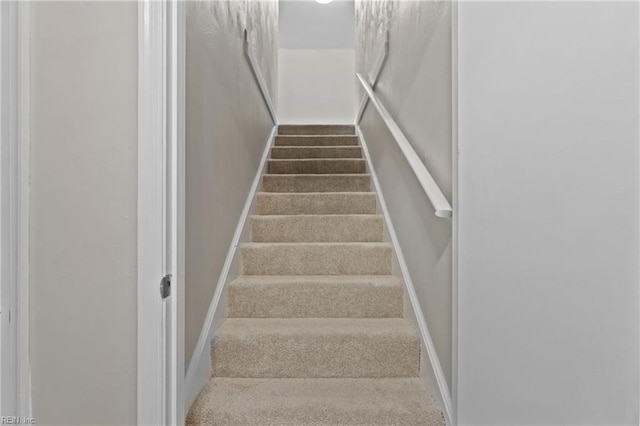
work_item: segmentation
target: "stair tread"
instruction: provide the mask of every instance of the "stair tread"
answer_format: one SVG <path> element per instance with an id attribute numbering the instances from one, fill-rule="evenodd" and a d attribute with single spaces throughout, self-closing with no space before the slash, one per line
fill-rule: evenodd
<path id="1" fill-rule="evenodd" d="M 258 192 L 257 197 L 256 213 L 261 214 L 282 215 L 315 214 L 331 215 L 338 214 L 374 214 L 377 210 L 375 192 L 262 192 Z"/>
<path id="2" fill-rule="evenodd" d="M 369 284 L 379 286 L 401 286 L 401 281 L 398 277 L 391 275 L 386 276 L 376 275 L 275 275 L 240 275 L 229 284 L 235 286 L 251 286 L 260 284 L 264 285 L 275 284 L 309 284 L 328 285 L 337 284 L 352 285 Z"/>
<path id="3" fill-rule="evenodd" d="M 278 178 L 283 177 L 291 177 L 314 178 L 319 178 L 326 179 L 340 177 L 338 178 L 359 177 L 369 177 L 372 176 L 368 173 L 340 173 L 318 174 L 319 173 L 311 174 L 303 174 L 299 173 L 285 174 L 273 174 L 267 173 L 262 176 L 265 177 L 274 177 Z M 341 191 L 330 191 L 334 193 Z M 366 192 L 364 191 L 357 191 L 360 192 Z"/>
<path id="4" fill-rule="evenodd" d="M 358 136 L 355 134 L 276 134 L 276 138 L 286 139 L 289 138 L 298 138 L 302 139 L 307 138 L 313 139 L 314 138 L 320 139 L 327 138 L 344 138 L 358 140 Z"/>
<path id="5" fill-rule="evenodd" d="M 271 150 L 271 159 L 288 159 L 311 158 L 362 158 L 362 151 L 360 146 L 354 145 L 347 145 L 343 146 L 273 146 Z"/>
<path id="6" fill-rule="evenodd" d="M 353 215 L 251 215 L 250 220 L 250 241 L 255 242 L 383 242 L 383 217 L 379 215 Z"/>
<path id="7" fill-rule="evenodd" d="M 349 335 L 353 334 L 384 335 L 392 333 L 417 339 L 417 334 L 408 321 L 402 318 L 228 318 L 218 330 L 216 334 L 219 338 L 229 335 L 241 336 L 268 335 L 301 335 L 308 336 L 329 334 L 334 335 Z"/>
<path id="8" fill-rule="evenodd" d="M 361 152 L 361 147 L 354 145 L 345 145 L 323 146 L 283 146 L 280 145 L 272 147 L 271 152 L 279 151 L 283 152 L 287 151 L 296 152 L 296 151 L 301 152 L 306 151 L 315 152 L 313 151 L 322 152 L 320 151 L 329 152 Z M 333 157 L 319 157 L 322 158 L 355 158 L 353 157 L 340 157 L 337 156 Z M 303 158 L 317 158 L 315 157 L 295 157 L 292 159 Z M 286 159 L 287 157 L 282 158 L 272 157 L 270 158 L 277 159 Z M 362 158 L 360 157 L 354 157 L 357 158 Z"/>
<path id="9" fill-rule="evenodd" d="M 337 149 L 351 149 L 360 148 L 359 146 L 349 145 L 320 146 L 313 145 L 301 146 L 295 145 L 289 146 L 283 145 L 273 146 L 273 149 L 279 149 L 302 150 L 307 150 L 311 149 L 316 150 L 325 150 L 329 151 Z"/>
<path id="10" fill-rule="evenodd" d="M 253 251 L 268 248 L 272 248 L 276 249 L 280 248 L 313 249 L 317 250 L 332 249 L 337 249 L 342 248 L 346 250 L 378 250 L 383 249 L 388 250 L 392 248 L 391 243 L 381 242 L 245 242 L 240 244 L 240 248 Z M 346 274 L 330 274 L 333 275 L 348 275 Z M 305 275 L 315 275 L 313 274 L 302 274 Z M 285 274 L 275 274 L 278 275 L 287 275 Z M 359 275 L 368 275 L 366 274 L 356 274 Z M 273 274 L 264 274 L 268 276 Z"/>
<path id="11" fill-rule="evenodd" d="M 276 193 L 265 191 L 261 191 L 257 193 L 258 196 L 281 197 L 290 197 L 294 198 L 298 197 L 315 196 L 321 197 L 342 196 L 346 196 L 350 197 L 355 196 L 364 196 L 368 197 L 375 198 L 375 193 L 372 191 L 335 191 L 319 192 L 315 191 L 307 192 L 285 193 Z M 327 176 L 326 174 L 321 176 Z"/>
<path id="12" fill-rule="evenodd" d="M 275 139 L 275 146 L 338 146 L 336 145 L 345 146 L 359 146 L 359 138 L 355 135 L 277 135 Z"/>
<path id="13" fill-rule="evenodd" d="M 362 158 L 352 158 L 338 157 L 336 158 L 271 158 L 267 160 L 270 162 L 280 162 L 284 163 L 289 162 L 293 163 L 296 162 L 355 162 L 360 162 L 364 163 L 366 160 Z"/>
<path id="14" fill-rule="evenodd" d="M 347 214 L 334 214 L 330 215 L 322 214 L 305 214 L 285 215 L 255 214 L 250 216 L 250 218 L 255 219 L 259 219 L 263 218 L 267 220 L 274 219 L 285 219 L 292 218 L 290 219 L 299 218 L 327 218 L 327 220 L 335 220 L 339 218 L 360 218 L 364 219 L 371 218 L 383 218 L 383 216 L 379 214 L 367 213 L 355 213 L 351 214 L 349 213 Z"/>
<path id="15" fill-rule="evenodd" d="M 419 376 L 420 346 L 418 334 L 408 322 L 401 318 L 228 318 L 216 332 L 212 346 L 212 375 L 218 377 L 287 378 L 313 377 L 317 378 L 390 377 L 415 377 Z"/>
<path id="16" fill-rule="evenodd" d="M 328 276 L 324 275 L 278 276 L 241 275 L 230 283 L 228 297 L 228 317 L 245 318 L 402 318 L 404 301 L 402 281 L 396 276 Z"/>
<path id="17" fill-rule="evenodd" d="M 403 425 L 444 426 L 445 422 L 436 402 L 417 378 L 343 379 L 339 378 L 263 379 L 228 378 L 211 378 L 191 410 L 187 419 L 187 425 L 213 424 L 218 425 L 285 425 L 289 426 L 368 425 Z"/>
<path id="18" fill-rule="evenodd" d="M 328 247 L 333 246 L 361 247 L 365 248 L 378 247 L 384 248 L 391 247 L 391 243 L 381 242 L 246 242 L 241 244 L 241 246 L 254 248 L 263 247 L 270 245 L 281 246 L 289 245 L 302 246 L 313 246 L 317 247 L 322 246 Z"/>
<path id="19" fill-rule="evenodd" d="M 319 158 L 297 158 L 293 159 L 269 159 L 267 165 L 267 174 L 355 174 L 366 173 L 366 163 L 364 159 L 360 158 L 337 158 L 333 159 Z"/>
<path id="20" fill-rule="evenodd" d="M 250 242 L 241 244 L 241 273 L 250 275 L 390 275 L 392 268 L 392 249 L 390 244 L 378 242 L 296 242 L 279 243 L 275 242 Z"/>
<path id="21" fill-rule="evenodd" d="M 355 135 L 355 125 L 325 124 L 282 124 L 278 126 L 278 135 Z"/>
<path id="22" fill-rule="evenodd" d="M 278 192 L 282 193 L 303 192 L 347 192 L 351 191 L 356 192 L 364 192 L 371 191 L 371 181 L 370 174 L 364 173 L 357 173 L 339 174 L 330 173 L 326 174 L 264 174 L 262 184 L 262 192 Z"/>

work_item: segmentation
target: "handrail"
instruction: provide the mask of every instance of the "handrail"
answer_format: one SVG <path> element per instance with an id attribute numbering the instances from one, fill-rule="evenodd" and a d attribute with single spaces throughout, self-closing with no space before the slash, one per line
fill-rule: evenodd
<path id="1" fill-rule="evenodd" d="M 251 51 L 248 39 L 248 32 L 245 27 L 243 34 L 244 39 L 243 42 L 243 51 L 251 67 L 252 73 L 260 89 L 261 93 L 273 122 L 277 125 L 278 121 L 276 112 L 268 91 L 267 86 L 255 60 Z"/>
<path id="2" fill-rule="evenodd" d="M 378 57 L 377 63 L 372 74 L 373 78 L 371 78 L 372 83 L 371 84 L 372 88 L 375 89 L 380 76 L 382 70 L 387 60 L 389 51 L 389 39 L 390 35 L 389 31 L 387 31 L 382 53 Z M 362 98 L 358 112 L 355 121 L 356 125 L 360 123 L 364 114 L 367 105 L 370 98 L 365 94 Z"/>
<path id="3" fill-rule="evenodd" d="M 367 93 L 369 98 L 388 128 L 402 152 L 422 187 L 429 200 L 434 208 L 436 216 L 446 218 L 452 216 L 452 207 L 431 175 L 405 136 L 379 99 L 371 86 L 359 72 L 357 76 Z"/>

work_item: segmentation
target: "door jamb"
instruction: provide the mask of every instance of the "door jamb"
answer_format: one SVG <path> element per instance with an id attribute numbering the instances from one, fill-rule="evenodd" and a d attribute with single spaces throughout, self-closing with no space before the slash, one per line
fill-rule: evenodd
<path id="1" fill-rule="evenodd" d="M 459 225 L 458 216 L 459 208 L 458 185 L 459 179 L 458 174 L 459 166 L 458 131 L 458 66 L 459 62 L 458 49 L 458 16 L 459 0 L 452 0 L 451 5 L 451 51 L 452 107 L 451 111 L 452 117 L 452 202 L 453 209 L 452 222 L 452 318 L 452 360 L 452 383 L 451 390 L 453 425 L 458 425 L 459 379 L 458 381 L 459 370 L 458 365 L 459 343 L 458 327 L 459 321 L 459 296 L 458 286 L 459 264 Z"/>
<path id="2" fill-rule="evenodd" d="M 184 291 L 183 287 L 184 255 L 184 169 L 183 165 L 184 157 L 184 15 L 182 2 L 178 0 L 163 1 L 143 0 L 138 3 L 138 254 L 138 291 L 137 320 L 138 332 L 137 363 L 137 424 L 184 424 L 184 330 Z M 167 274 L 171 274 L 172 295 L 163 300 L 160 291 L 161 280 Z M 166 343 L 172 348 L 171 353 L 165 354 Z M 173 312 L 165 319 L 165 311 Z M 171 331 L 167 340 L 166 329 Z"/>
<path id="3" fill-rule="evenodd" d="M 184 279 L 185 263 L 185 181 L 185 111 L 186 32 L 185 2 L 178 0 L 170 0 L 168 4 L 168 18 L 166 27 L 168 52 L 167 69 L 168 78 L 167 85 L 168 94 L 166 108 L 168 120 L 167 126 L 169 149 L 169 160 L 168 169 L 169 173 L 170 197 L 168 205 L 171 222 L 168 228 L 169 236 L 169 246 L 168 261 L 174 274 L 174 296 L 170 297 L 171 309 L 174 314 L 171 318 L 172 335 L 175 340 L 172 345 L 173 351 L 168 371 L 172 385 L 170 399 L 172 406 L 168 414 L 170 424 L 184 424 L 186 412 L 189 407 L 185 407 L 185 392 L 186 368 L 184 351 L 185 295 Z"/>
<path id="4" fill-rule="evenodd" d="M 2 414 L 31 418 L 31 392 L 29 334 L 29 169 L 30 162 L 29 125 L 29 96 L 30 74 L 29 67 L 30 47 L 30 2 L 0 2 L 1 35 L 1 75 L 0 91 L 2 95 L 0 130 L 2 141 L 0 152 L 1 234 L 0 265 L 3 299 L 1 316 L 3 340 L 1 357 L 2 387 Z"/>

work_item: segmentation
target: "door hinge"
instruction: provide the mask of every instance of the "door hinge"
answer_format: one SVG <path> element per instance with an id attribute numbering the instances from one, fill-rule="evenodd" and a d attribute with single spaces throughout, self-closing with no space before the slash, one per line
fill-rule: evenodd
<path id="1" fill-rule="evenodd" d="M 162 299 L 165 299 L 171 295 L 171 282 L 172 276 L 171 274 L 167 274 L 162 278 L 160 286 L 160 291 Z"/>

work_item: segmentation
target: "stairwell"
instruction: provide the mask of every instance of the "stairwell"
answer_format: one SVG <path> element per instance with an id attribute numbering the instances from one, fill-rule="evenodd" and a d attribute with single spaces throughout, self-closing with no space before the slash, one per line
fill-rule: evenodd
<path id="1" fill-rule="evenodd" d="M 392 246 L 383 241 L 384 225 L 382 216 L 376 214 L 376 199 L 359 142 L 352 126 L 284 126 L 280 125 L 256 202 L 256 214 L 250 217 L 250 241 L 241 246 L 241 275 L 230 284 L 228 291 L 228 318 L 217 332 L 211 346 L 212 377 L 188 413 L 187 425 L 443 425 L 444 418 L 434 399 L 419 380 L 420 344 L 418 334 L 403 317 L 403 284 L 392 272 Z"/>

